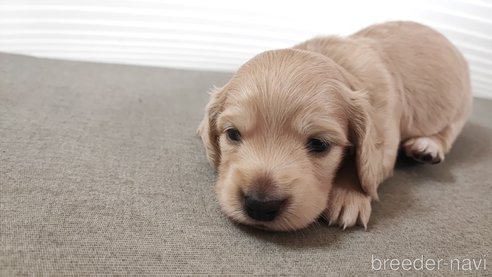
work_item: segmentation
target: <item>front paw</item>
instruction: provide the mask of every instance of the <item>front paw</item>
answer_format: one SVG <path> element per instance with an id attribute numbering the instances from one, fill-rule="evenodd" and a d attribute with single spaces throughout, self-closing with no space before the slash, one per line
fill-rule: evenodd
<path id="1" fill-rule="evenodd" d="M 334 187 L 330 193 L 328 205 L 327 209 L 324 212 L 323 216 L 329 223 L 329 225 L 337 225 L 345 229 L 353 226 L 357 224 L 363 226 L 366 230 L 371 213 L 371 197 L 363 192 L 357 190 L 352 187 Z"/>

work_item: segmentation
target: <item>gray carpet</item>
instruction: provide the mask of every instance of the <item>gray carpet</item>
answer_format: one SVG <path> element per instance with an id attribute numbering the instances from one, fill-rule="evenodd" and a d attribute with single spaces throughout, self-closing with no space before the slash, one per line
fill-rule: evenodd
<path id="1" fill-rule="evenodd" d="M 206 92 L 211 86 L 224 84 L 231 74 L 61 61 L 0 54 L 0 275 L 86 275 L 260 274 L 347 276 L 381 274 L 394 276 L 406 274 L 460 276 L 466 273 L 481 276 L 492 275 L 492 175 L 492 101 L 476 100 L 473 117 L 444 163 L 436 166 L 414 164 L 406 160 L 400 161 L 394 177 L 380 187 L 381 202 L 375 203 L 368 231 L 358 228 L 345 231 L 321 223 L 301 232 L 273 233 L 236 226 L 222 215 L 213 193 L 214 174 L 205 157 L 203 147 L 195 132 L 208 98 Z M 431 270 L 387 270 L 373 271 L 374 259 L 416 259 L 422 256 L 426 259 L 461 259 L 462 265 Z M 463 271 L 464 259 L 483 258 L 489 263 L 477 270 Z"/>

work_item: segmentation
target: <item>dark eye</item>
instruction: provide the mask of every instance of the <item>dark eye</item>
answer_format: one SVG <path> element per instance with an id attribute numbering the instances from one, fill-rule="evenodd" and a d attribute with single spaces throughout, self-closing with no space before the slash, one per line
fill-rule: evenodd
<path id="1" fill-rule="evenodd" d="M 326 151 L 329 150 L 330 146 L 330 144 L 326 141 L 322 139 L 312 138 L 311 139 L 310 138 L 306 144 L 306 147 L 309 152 L 316 153 L 321 153 Z"/>
<path id="2" fill-rule="evenodd" d="M 237 129 L 233 128 L 229 128 L 231 129 L 227 129 L 226 131 L 228 139 L 234 142 L 239 142 L 241 138 L 241 134 L 240 133 Z"/>

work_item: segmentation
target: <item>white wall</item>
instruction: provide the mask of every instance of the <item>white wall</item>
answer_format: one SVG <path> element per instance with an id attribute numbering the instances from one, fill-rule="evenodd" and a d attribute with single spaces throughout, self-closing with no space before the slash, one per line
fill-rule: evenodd
<path id="1" fill-rule="evenodd" d="M 316 35 L 329 34 L 347 35 L 369 24 L 394 19 L 412 19 L 431 25 L 441 31 L 461 49 L 471 64 L 474 91 L 477 96 L 492 97 L 492 1 L 468 0 L 428 0 L 398 1 L 394 0 L 284 1 L 251 0 L 245 1 L 207 0 L 29 0 L 0 0 L 0 51 L 27 54 L 36 56 L 108 62 L 228 71 L 233 70 L 252 56 L 266 49 L 287 47 Z"/>

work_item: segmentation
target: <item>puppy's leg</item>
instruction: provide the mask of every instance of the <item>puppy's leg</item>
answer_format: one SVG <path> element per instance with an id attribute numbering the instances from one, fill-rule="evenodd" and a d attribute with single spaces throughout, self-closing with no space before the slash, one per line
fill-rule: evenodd
<path id="1" fill-rule="evenodd" d="M 438 133 L 430 136 L 415 137 L 407 140 L 403 143 L 403 148 L 407 156 L 412 158 L 419 162 L 435 164 L 442 162 L 444 159 L 445 154 L 447 154 L 458 135 L 462 129 L 466 120 L 460 120 L 449 125 Z"/>
<path id="2" fill-rule="evenodd" d="M 341 167 L 335 178 L 332 189 L 330 192 L 327 208 L 323 213 L 323 217 L 328 221 L 330 225 L 337 225 L 343 228 L 351 227 L 357 224 L 362 225 L 366 230 L 371 213 L 371 197 L 362 190 L 357 175 L 355 163 L 352 159 L 344 162 Z"/>

